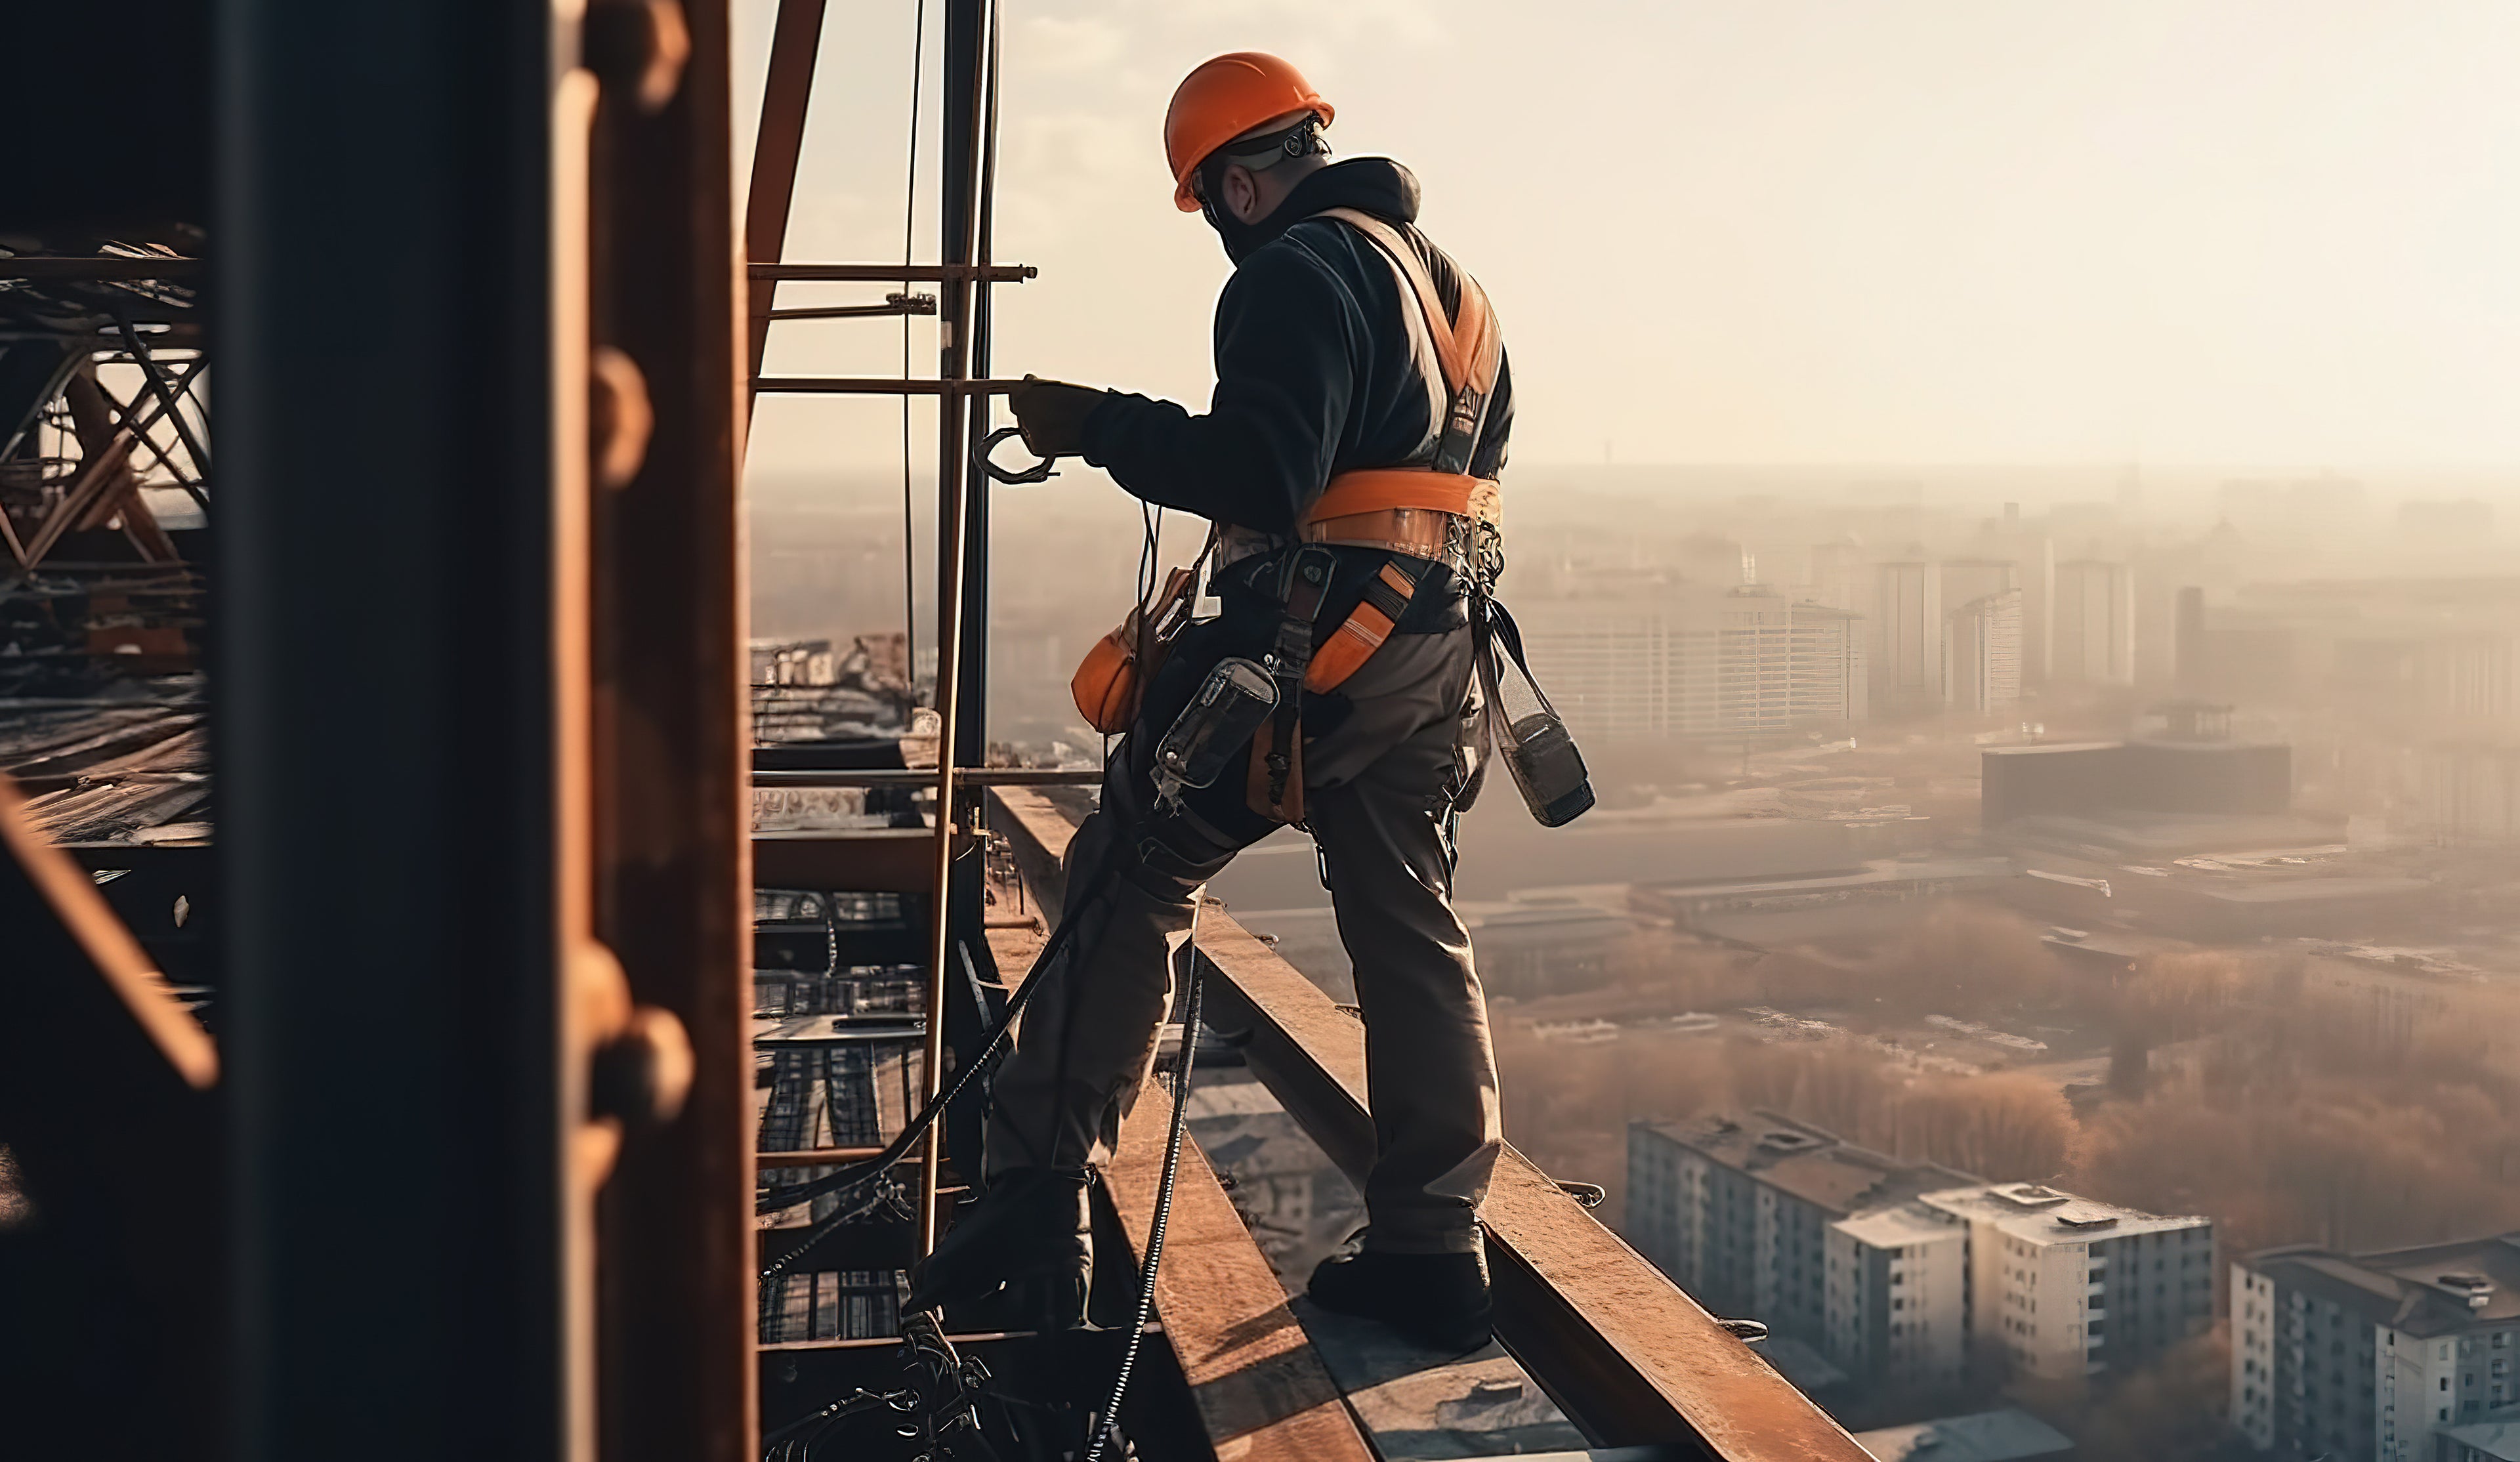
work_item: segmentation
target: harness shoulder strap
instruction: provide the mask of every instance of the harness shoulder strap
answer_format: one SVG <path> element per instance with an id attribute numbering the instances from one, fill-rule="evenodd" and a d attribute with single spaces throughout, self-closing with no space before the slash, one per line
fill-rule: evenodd
<path id="1" fill-rule="evenodd" d="M 1502 355 L 1502 336 L 1484 291 L 1465 271 L 1457 271 L 1462 290 L 1457 318 L 1448 315 L 1430 269 L 1407 238 L 1385 221 L 1354 208 L 1338 207 L 1314 216 L 1336 219 L 1360 231 L 1385 254 L 1412 288 L 1435 344 L 1446 387 L 1452 394 L 1473 386 L 1484 396 L 1493 389 Z"/>
<path id="2" fill-rule="evenodd" d="M 1502 334 L 1484 291 L 1466 272 L 1456 269 L 1460 285 L 1460 304 L 1455 316 L 1448 316 L 1430 269 L 1411 242 L 1387 222 L 1357 209 L 1340 207 L 1314 216 L 1335 219 L 1357 229 L 1383 253 L 1417 297 L 1433 347 L 1450 405 L 1440 428 L 1432 470 L 1441 473 L 1464 473 L 1469 467 L 1502 367 Z"/>

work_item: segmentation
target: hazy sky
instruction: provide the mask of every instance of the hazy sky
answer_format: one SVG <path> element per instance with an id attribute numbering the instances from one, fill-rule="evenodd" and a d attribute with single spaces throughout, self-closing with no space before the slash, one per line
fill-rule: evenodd
<path id="1" fill-rule="evenodd" d="M 2125 461 L 2374 465 L 2520 464 L 2520 0 L 1719 0 L 1602 4 L 1489 0 L 1009 0 L 998 256 L 1042 267 L 1039 281 L 1002 290 L 998 374 L 1037 374 L 1205 401 L 1211 305 L 1229 265 L 1204 224 L 1172 208 L 1159 140 L 1163 105 L 1186 68 L 1224 49 L 1272 49 L 1295 61 L 1340 109 L 1330 139 L 1343 155 L 1390 154 L 1418 172 L 1430 234 L 1481 278 L 1499 307 L 1516 366 L 1518 463 L 2086 463 Z M 791 260 L 899 257 L 913 0 L 832 5 L 788 246 Z M 766 402 L 751 451 L 765 473 L 890 466 L 900 447 L 892 403 Z M 899 368 L 896 322 L 780 326 L 774 371 L 882 372 Z M 776 0 L 738 0 L 739 131 L 749 133 Z M 932 180 L 938 6 L 929 6 L 927 145 Z M 919 252 L 934 257 L 933 194 L 922 188 Z M 788 287 L 788 303 L 878 294 Z M 921 328 L 914 363 L 933 370 L 932 334 Z"/>

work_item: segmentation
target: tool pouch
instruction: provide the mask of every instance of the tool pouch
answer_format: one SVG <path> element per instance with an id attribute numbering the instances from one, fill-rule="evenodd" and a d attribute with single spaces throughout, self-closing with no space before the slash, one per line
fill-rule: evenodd
<path id="1" fill-rule="evenodd" d="M 1574 740 L 1528 668 L 1517 626 L 1503 604 L 1483 595 L 1472 604 L 1472 622 L 1476 629 L 1475 652 L 1488 718 L 1495 731 L 1498 750 L 1534 819 L 1545 826 L 1563 826 L 1596 803 L 1587 769 Z"/>
<path id="2" fill-rule="evenodd" d="M 1097 642 L 1089 650 L 1071 680 L 1071 694 L 1079 711 L 1094 730 L 1107 735 L 1125 733 L 1134 723 L 1144 695 L 1195 603 L 1192 591 L 1197 576 L 1192 568 L 1173 568 L 1163 590 L 1150 602 L 1135 607 L 1119 626 Z"/>

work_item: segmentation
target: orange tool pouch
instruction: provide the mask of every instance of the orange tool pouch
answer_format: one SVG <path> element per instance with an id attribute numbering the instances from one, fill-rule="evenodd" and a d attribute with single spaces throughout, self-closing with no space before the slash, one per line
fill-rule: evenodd
<path id="1" fill-rule="evenodd" d="M 1163 590 L 1151 602 L 1134 607 L 1121 624 L 1094 643 L 1071 679 L 1071 694 L 1079 711 L 1096 731 L 1107 735 L 1127 732 L 1137 716 L 1147 686 L 1150 684 L 1194 605 L 1192 590 L 1196 578 L 1193 568 L 1173 568 Z"/>

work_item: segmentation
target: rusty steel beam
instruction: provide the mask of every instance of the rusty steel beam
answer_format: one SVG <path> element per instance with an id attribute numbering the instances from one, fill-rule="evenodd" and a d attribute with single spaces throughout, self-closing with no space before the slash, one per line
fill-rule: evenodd
<path id="1" fill-rule="evenodd" d="M 879 1156 L 884 1149 L 877 1146 L 854 1146 L 755 1153 L 753 1161 L 756 1168 L 773 1169 L 839 1165 L 868 1161 Z"/>
<path id="2" fill-rule="evenodd" d="M 925 894 L 936 888 L 934 858 L 940 835 L 926 828 L 878 828 L 830 831 L 770 831 L 751 834 L 752 885 L 759 888 Z M 971 846 L 967 835 L 954 839 L 957 850 Z"/>
<path id="3" fill-rule="evenodd" d="M 923 769 L 877 769 L 855 770 L 765 769 L 752 772 L 754 786 L 850 787 L 861 788 L 931 788 L 937 779 L 934 772 Z M 1098 786 L 1103 775 L 1099 769 L 982 768 L 964 767 L 954 770 L 954 782 L 961 787 Z"/>
<path id="4" fill-rule="evenodd" d="M 1868 1456 L 1840 1427 L 1509 1145 L 1500 1161 L 1482 1218 L 1496 1295 L 1500 1338 L 1561 1409 L 1599 1445 L 1672 1445 L 1720 1462 L 1865 1462 Z M 1206 968 L 1216 1029 L 1248 1029 L 1247 1061 L 1291 1116 L 1360 1188 L 1375 1155 L 1375 1139 L 1367 1102 L 1362 1023 L 1217 908 L 1201 910 L 1197 948 Z M 1058 807 L 1037 793 L 1006 788 L 994 794 L 1019 867 L 1057 866 L 1073 828 Z"/>
<path id="5" fill-rule="evenodd" d="M 745 258 L 751 266 L 776 266 L 783 257 L 827 0 L 780 0 L 746 200 L 744 231 Z M 758 375 L 765 352 L 775 295 L 775 277 L 752 276 L 768 286 L 749 292 L 746 377 Z"/>
<path id="6" fill-rule="evenodd" d="M 597 1207 L 598 1441 L 604 1462 L 751 1462 L 756 1457 L 752 1109 L 748 669 L 740 457 L 745 407 L 744 283 L 735 219 L 728 0 L 679 0 L 687 54 L 651 19 L 660 0 L 600 0 L 589 12 L 589 62 L 603 67 L 590 166 L 590 332 L 596 354 L 591 509 L 593 920 L 597 937 L 617 955 L 633 1001 L 673 1018 L 689 1036 L 693 1083 L 679 1113 L 632 1130 Z M 775 250 L 792 177 L 792 143 L 788 172 L 754 194 L 753 217 L 776 204 Z"/>
<path id="7" fill-rule="evenodd" d="M 1242 1462 L 1369 1462 L 1375 1456 L 1326 1365 L 1288 1306 L 1283 1289 L 1193 1139 L 1186 1135 L 1155 1290 L 1162 1338 L 1178 1363 L 1209 1442 L 1219 1456 Z M 1133 1252 L 1143 1257 L 1148 1245 L 1173 1102 L 1166 1085 L 1150 1080 L 1139 1094 L 1102 1178 Z"/>

